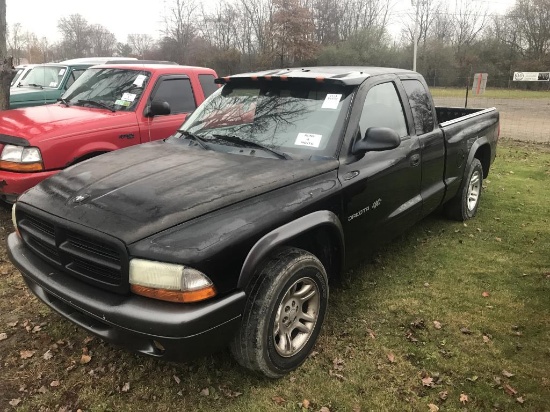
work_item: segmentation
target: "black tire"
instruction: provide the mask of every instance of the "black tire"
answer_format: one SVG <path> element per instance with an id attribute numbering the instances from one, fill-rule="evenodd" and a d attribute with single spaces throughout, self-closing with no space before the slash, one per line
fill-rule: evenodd
<path id="1" fill-rule="evenodd" d="M 445 211 L 447 216 L 452 219 L 460 221 L 464 221 L 473 218 L 476 214 L 479 204 L 481 196 L 483 179 L 483 171 L 481 162 L 475 157 L 467 169 L 467 170 L 459 191 L 456 196 L 449 201 L 445 206 Z"/>
<path id="2" fill-rule="evenodd" d="M 279 378 L 300 366 L 304 362 L 311 351 L 318 337 L 325 316 L 328 300 L 328 277 L 322 264 L 313 254 L 297 248 L 286 247 L 277 250 L 257 269 L 251 282 L 240 328 L 230 346 L 233 357 L 244 367 L 270 378 Z M 306 294 L 302 300 L 300 293 Z"/>

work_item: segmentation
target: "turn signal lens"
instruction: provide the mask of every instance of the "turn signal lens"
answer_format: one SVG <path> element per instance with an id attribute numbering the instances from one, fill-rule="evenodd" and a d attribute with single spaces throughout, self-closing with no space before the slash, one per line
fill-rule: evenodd
<path id="1" fill-rule="evenodd" d="M 5 145 L 0 156 L 0 169 L 18 172 L 38 172 L 44 170 L 42 162 L 41 151 L 36 147 L 27 147 L 12 145 Z"/>

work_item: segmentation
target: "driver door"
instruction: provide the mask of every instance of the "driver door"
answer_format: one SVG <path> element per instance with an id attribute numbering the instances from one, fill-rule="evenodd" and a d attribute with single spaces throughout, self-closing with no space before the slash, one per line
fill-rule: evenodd
<path id="1" fill-rule="evenodd" d="M 350 257 L 355 260 L 364 256 L 365 252 L 394 237 L 419 219 L 422 205 L 420 193 L 421 177 L 420 147 L 418 138 L 410 133 L 407 120 L 411 116 L 406 114 L 403 103 L 404 99 L 399 83 L 392 80 L 382 80 L 376 83 L 368 82 L 362 87 L 367 89 L 363 102 L 358 99 L 361 109 L 357 130 L 347 149 L 350 154 L 354 141 L 364 135 L 368 127 L 389 127 L 396 131 L 401 138 L 401 145 L 395 149 L 377 152 L 372 151 L 359 158 L 350 155 L 340 169 L 339 176 L 343 189 L 344 213 L 343 227 L 346 234 L 346 250 Z"/>

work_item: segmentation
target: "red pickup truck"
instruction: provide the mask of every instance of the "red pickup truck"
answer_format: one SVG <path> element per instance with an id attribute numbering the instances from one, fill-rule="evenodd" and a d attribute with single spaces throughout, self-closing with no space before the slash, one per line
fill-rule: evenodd
<path id="1" fill-rule="evenodd" d="M 212 69 L 171 64 L 137 63 L 115 64 L 95 66 L 85 71 L 67 91 L 58 103 L 50 105 L 9 110 L 0 113 L 0 199 L 12 203 L 22 193 L 46 178 L 69 166 L 107 152 L 137 144 L 165 138 L 173 134 L 189 114 L 219 87 L 213 82 L 218 75 Z"/>

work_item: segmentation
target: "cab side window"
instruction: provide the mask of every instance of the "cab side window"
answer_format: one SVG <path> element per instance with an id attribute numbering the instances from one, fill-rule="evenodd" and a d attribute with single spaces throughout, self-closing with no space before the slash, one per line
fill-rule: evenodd
<path id="1" fill-rule="evenodd" d="M 414 120 L 416 135 L 421 135 L 430 132 L 434 129 L 434 121 L 433 110 L 431 102 L 427 92 L 423 84 L 417 80 L 403 80 L 402 82 L 409 100 Z"/>
<path id="2" fill-rule="evenodd" d="M 65 89 L 67 89 L 76 81 L 85 70 L 86 69 L 73 69 L 69 75 L 69 77 L 65 86 Z"/>
<path id="3" fill-rule="evenodd" d="M 193 111 L 196 107 L 195 100 L 189 78 L 174 78 L 172 79 L 166 79 L 162 80 L 154 92 L 152 100 L 165 101 L 170 104 L 171 114 L 187 113 Z"/>
<path id="4" fill-rule="evenodd" d="M 406 123 L 403 108 L 398 93 L 392 81 L 374 86 L 369 90 L 365 100 L 360 120 L 360 132 L 363 137 L 368 128 L 373 127 L 385 127 L 390 128 L 396 131 L 401 138 L 408 135 Z"/>

